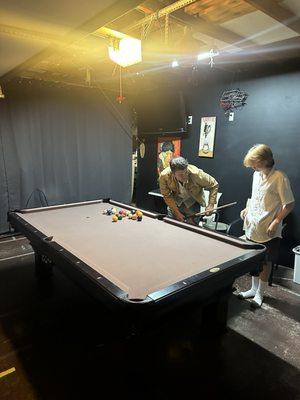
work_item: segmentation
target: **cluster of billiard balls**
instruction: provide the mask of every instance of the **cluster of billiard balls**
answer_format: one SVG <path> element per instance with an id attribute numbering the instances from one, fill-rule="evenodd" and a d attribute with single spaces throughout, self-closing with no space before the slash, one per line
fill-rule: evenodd
<path id="1" fill-rule="evenodd" d="M 130 210 L 132 211 L 125 210 L 121 210 L 119 211 L 115 208 L 111 208 L 109 209 L 105 209 L 103 212 L 104 215 L 111 215 L 112 217 L 112 222 L 117 222 L 117 221 L 127 217 L 129 219 L 140 221 L 142 221 L 143 213 L 139 210 Z"/>

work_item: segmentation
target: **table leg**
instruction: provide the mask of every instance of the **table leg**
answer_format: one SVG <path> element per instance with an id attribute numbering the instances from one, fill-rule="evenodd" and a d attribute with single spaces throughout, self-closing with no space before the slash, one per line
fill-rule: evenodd
<path id="1" fill-rule="evenodd" d="M 51 277 L 53 273 L 53 261 L 43 254 L 42 254 L 34 248 L 35 254 L 35 272 L 36 276 L 40 279 L 46 279 Z"/>
<path id="2" fill-rule="evenodd" d="M 208 328 L 213 332 L 218 333 L 222 333 L 226 332 L 227 328 L 228 303 L 232 291 L 230 286 L 230 289 L 225 291 L 218 295 L 217 299 L 213 301 L 205 307 L 203 314 L 203 320 L 204 326 Z"/>

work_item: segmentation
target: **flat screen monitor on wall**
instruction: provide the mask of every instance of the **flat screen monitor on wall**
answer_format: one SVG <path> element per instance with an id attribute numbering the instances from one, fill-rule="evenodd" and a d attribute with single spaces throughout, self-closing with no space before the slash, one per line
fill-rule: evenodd
<path id="1" fill-rule="evenodd" d="M 178 91 L 164 91 L 162 88 L 160 92 L 159 90 L 154 91 L 144 92 L 143 96 L 139 96 L 136 102 L 135 107 L 137 115 L 138 135 L 143 136 L 154 134 L 161 135 L 180 135 L 187 132 L 187 126 L 186 109 L 183 94 Z"/>

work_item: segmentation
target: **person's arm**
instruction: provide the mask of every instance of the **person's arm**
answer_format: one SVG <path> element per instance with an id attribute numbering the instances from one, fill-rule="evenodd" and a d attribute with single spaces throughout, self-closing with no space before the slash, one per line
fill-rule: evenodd
<path id="1" fill-rule="evenodd" d="M 252 178 L 251 199 L 249 197 L 246 203 L 246 207 L 240 212 L 240 218 L 244 221 L 247 215 L 251 200 L 253 196 L 255 184 L 255 180 L 257 175 L 257 172 L 254 172 Z"/>
<path id="2" fill-rule="evenodd" d="M 248 209 L 246 208 L 244 209 L 240 212 L 240 218 L 243 220 L 245 220 L 247 213 Z"/>
<path id="3" fill-rule="evenodd" d="M 289 180 L 283 172 L 278 180 L 277 187 L 282 206 L 269 226 L 267 230 L 268 235 L 271 237 L 275 234 L 279 224 L 289 213 L 293 210 L 295 202 L 293 193 L 290 184 Z"/>
<path id="4" fill-rule="evenodd" d="M 281 208 L 270 225 L 269 226 L 267 230 L 267 234 L 271 237 L 276 233 L 278 226 L 283 219 L 293 210 L 295 203 L 296 202 L 291 202 L 291 203 L 284 205 Z"/>
<path id="5" fill-rule="evenodd" d="M 248 210 L 248 209 L 251 199 L 248 198 L 246 205 L 246 206 L 240 213 L 240 218 L 243 220 L 245 220 Z"/>
<path id="6" fill-rule="evenodd" d="M 211 215 L 217 200 L 217 196 L 219 185 L 215 178 L 201 170 L 199 170 L 199 172 L 197 176 L 197 184 L 203 188 L 209 191 L 209 195 L 208 204 L 205 210 L 206 211 L 206 215 Z"/>
<path id="7" fill-rule="evenodd" d="M 167 183 L 167 177 L 161 175 L 159 179 L 160 191 L 163 196 L 165 202 L 167 206 L 171 209 L 175 216 L 179 221 L 184 221 L 184 216 L 180 211 L 170 190 Z"/>

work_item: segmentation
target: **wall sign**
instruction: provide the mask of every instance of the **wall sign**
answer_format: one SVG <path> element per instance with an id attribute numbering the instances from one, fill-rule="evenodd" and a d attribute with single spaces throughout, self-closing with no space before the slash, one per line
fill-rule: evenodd
<path id="1" fill-rule="evenodd" d="M 216 117 L 202 117 L 201 120 L 200 130 L 199 149 L 198 153 L 199 157 L 213 158 L 214 156 L 214 149 L 215 135 Z"/>

